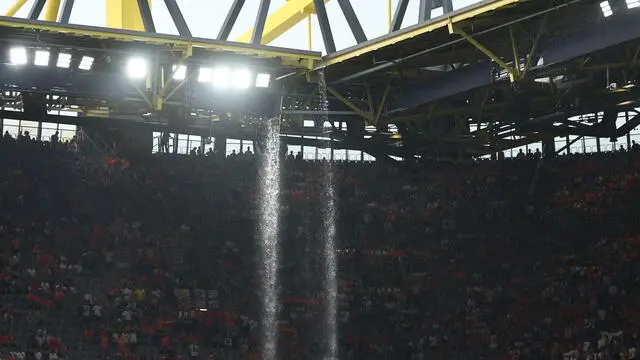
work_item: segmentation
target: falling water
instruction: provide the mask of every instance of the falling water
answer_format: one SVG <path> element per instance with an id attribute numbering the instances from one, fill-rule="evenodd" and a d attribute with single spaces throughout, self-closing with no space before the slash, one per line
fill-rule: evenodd
<path id="1" fill-rule="evenodd" d="M 263 154 L 260 181 L 260 212 L 259 235 L 261 243 L 262 257 L 263 308 L 262 321 L 262 352 L 265 360 L 275 360 L 277 353 L 277 337 L 278 331 L 277 327 L 278 315 L 278 284 L 277 275 L 279 264 L 279 243 L 278 239 L 280 206 L 279 198 L 280 190 L 280 162 L 279 153 L 280 145 L 279 134 L 280 128 L 279 119 L 270 119 L 266 127 L 265 135 L 265 145 Z"/>
<path id="2" fill-rule="evenodd" d="M 325 335 L 327 339 L 324 358 L 326 360 L 336 360 L 339 358 L 338 347 L 338 327 L 337 318 L 338 296 L 337 263 L 335 237 L 336 239 L 336 216 L 333 161 L 327 161 L 324 165 L 324 193 L 326 204 L 323 210 L 324 229 L 323 230 L 325 273 L 326 308 L 325 310 L 326 322 Z M 323 127 L 328 119 L 328 112 L 327 89 L 324 71 L 320 71 L 319 76 L 320 108 L 323 114 L 321 120 Z M 332 148 L 332 140 L 327 140 L 327 148 Z"/>

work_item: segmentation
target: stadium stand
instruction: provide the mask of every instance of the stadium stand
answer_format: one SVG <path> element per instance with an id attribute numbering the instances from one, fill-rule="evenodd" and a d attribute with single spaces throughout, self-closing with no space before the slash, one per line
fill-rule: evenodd
<path id="1" fill-rule="evenodd" d="M 460 165 L 434 164 L 423 170 L 400 169 L 376 163 L 337 163 L 341 359 L 635 359 L 640 327 L 638 247 L 640 235 L 637 207 L 640 152 L 635 147 L 628 152 L 573 155 L 546 160 L 532 153 L 517 159 Z M 30 140 L 28 135 L 15 139 L 5 135 L 0 144 L 0 356 L 4 359 L 181 359 L 259 359 L 260 273 L 256 236 L 256 155 L 247 152 L 226 158 L 214 154 L 183 156 L 164 154 L 124 161 L 114 154 L 90 155 L 79 140 L 46 143 Z M 283 249 L 280 339 L 283 359 L 314 359 L 320 354 L 317 327 L 322 315 L 321 221 L 318 204 L 322 199 L 322 162 L 308 162 L 288 155 L 283 168 Z"/>

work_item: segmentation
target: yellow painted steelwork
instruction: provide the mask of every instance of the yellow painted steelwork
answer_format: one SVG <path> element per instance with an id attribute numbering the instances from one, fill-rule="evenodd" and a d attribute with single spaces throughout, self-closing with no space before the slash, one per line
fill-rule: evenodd
<path id="1" fill-rule="evenodd" d="M 28 0 L 16 0 L 16 1 L 12 7 L 5 13 L 5 16 L 10 17 L 14 16 L 22 7 L 27 1 Z"/>
<path id="2" fill-rule="evenodd" d="M 388 25 L 388 29 L 391 30 L 392 26 L 392 16 L 393 18 L 392 11 L 392 0 L 388 0 L 387 5 L 387 15 Z"/>
<path id="3" fill-rule="evenodd" d="M 105 0 L 106 10 L 106 26 L 110 28 L 139 31 L 143 31 L 145 30 L 138 6 L 137 0 Z M 148 1 L 151 5 L 151 0 Z"/>
<path id="4" fill-rule="evenodd" d="M 443 16 L 433 21 L 421 25 L 417 25 L 397 32 L 396 34 L 373 40 L 343 51 L 335 55 L 326 57 L 323 62 L 323 66 L 333 65 L 377 50 L 432 31 L 445 28 L 450 24 L 454 24 L 466 20 L 470 19 L 479 15 L 518 3 L 526 0 L 488 0 L 471 6 L 466 9 L 461 9 L 448 16 Z"/>
<path id="5" fill-rule="evenodd" d="M 91 27 L 69 26 L 37 22 L 26 22 L 0 19 L 0 33 L 4 27 L 60 34 L 62 36 L 101 39 L 108 39 L 116 41 L 145 43 L 175 49 L 186 49 L 190 47 L 203 49 L 208 51 L 229 52 L 263 58 L 280 58 L 282 64 L 303 69 L 311 69 L 315 63 L 322 59 L 319 53 L 305 53 L 287 52 L 286 49 L 263 47 L 265 48 L 254 48 L 241 44 L 213 42 L 209 42 L 203 39 L 186 39 L 175 36 L 166 37 L 144 33 L 131 33 L 103 28 Z"/>
<path id="6" fill-rule="evenodd" d="M 329 86 L 327 86 L 327 91 L 334 96 L 344 104 L 355 112 L 363 118 L 368 124 L 375 125 L 373 115 L 363 110 L 355 104 L 343 96 L 341 93 Z"/>
<path id="7" fill-rule="evenodd" d="M 47 0 L 44 15 L 44 21 L 49 21 L 53 22 L 57 21 L 58 17 L 58 13 L 60 8 L 60 4 L 61 0 Z"/>
<path id="8" fill-rule="evenodd" d="M 517 71 L 511 66 L 506 63 L 499 57 L 461 29 L 455 29 L 452 23 L 448 24 L 450 34 L 457 34 L 461 36 L 467 40 L 471 44 L 483 53 L 502 68 L 508 72 L 511 81 L 513 82 L 517 75 Z"/>
<path id="9" fill-rule="evenodd" d="M 307 17 L 307 26 L 308 46 L 308 50 L 311 51 L 313 50 L 313 45 L 312 26 L 312 18 L 310 13 Z"/>
<path id="10" fill-rule="evenodd" d="M 268 44 L 302 21 L 310 14 L 315 12 L 315 8 L 313 6 L 313 0 L 289 0 L 286 4 L 282 6 L 273 13 L 267 17 L 262 39 L 262 44 Z M 248 43 L 251 41 L 254 28 L 252 28 L 239 37 L 236 41 Z M 330 0 L 324 0 L 326 4 Z"/>

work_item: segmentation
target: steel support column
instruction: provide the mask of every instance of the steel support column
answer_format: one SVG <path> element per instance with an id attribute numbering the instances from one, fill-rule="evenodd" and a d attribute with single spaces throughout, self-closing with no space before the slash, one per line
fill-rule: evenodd
<path id="1" fill-rule="evenodd" d="M 105 0 L 106 10 L 106 27 L 118 29 L 140 31 L 145 31 L 145 25 L 141 16 L 137 0 Z M 150 5 L 151 0 L 147 0 Z"/>
<path id="2" fill-rule="evenodd" d="M 270 0 L 261 0 L 252 36 L 252 43 L 257 45 L 261 44 L 263 34 L 266 21 L 268 14 L 270 4 Z"/>
<path id="3" fill-rule="evenodd" d="M 187 24 L 183 15 L 178 5 L 175 0 L 164 0 L 168 11 L 177 29 L 179 34 L 184 37 L 191 37 L 192 35 Z"/>
<path id="4" fill-rule="evenodd" d="M 395 31 L 400 30 L 403 21 L 405 16 L 409 1 L 410 0 L 400 0 L 395 11 L 390 29 L 390 33 Z"/>
<path id="5" fill-rule="evenodd" d="M 59 22 L 64 24 L 68 24 L 69 22 L 73 7 L 75 3 L 75 0 L 65 0 L 62 6 L 62 13 L 61 11 Z"/>
<path id="6" fill-rule="evenodd" d="M 46 1 L 47 0 L 36 0 L 33 5 L 28 15 L 28 19 L 33 20 L 37 20 L 39 17 L 45 5 Z"/>
<path id="7" fill-rule="evenodd" d="M 16 0 L 16 1 L 7 11 L 4 16 L 11 17 L 15 15 L 22 7 L 27 1 L 28 0 Z"/>
<path id="8" fill-rule="evenodd" d="M 61 0 L 47 0 L 46 5 L 44 17 L 43 21 L 49 21 L 53 22 L 57 21 L 58 17 L 58 14 L 60 7 Z"/>
<path id="9" fill-rule="evenodd" d="M 330 25 L 325 5 L 323 0 L 313 0 L 315 6 L 318 19 L 326 51 L 328 54 L 336 52 L 336 48 Z"/>
<path id="10" fill-rule="evenodd" d="M 355 38 L 358 44 L 367 41 L 367 38 L 354 10 L 349 0 L 338 0 L 339 5 Z"/>
<path id="11" fill-rule="evenodd" d="M 245 2 L 245 0 L 234 0 L 232 6 L 227 14 L 224 22 L 218 35 L 218 39 L 224 41 L 228 40 L 229 35 L 240 13 Z"/>

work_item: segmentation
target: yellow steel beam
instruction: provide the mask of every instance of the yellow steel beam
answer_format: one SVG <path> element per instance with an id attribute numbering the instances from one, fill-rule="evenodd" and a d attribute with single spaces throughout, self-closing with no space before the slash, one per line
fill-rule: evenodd
<path id="1" fill-rule="evenodd" d="M 388 29 L 390 30 L 392 26 L 392 19 L 393 15 L 392 14 L 392 0 L 388 0 L 387 5 L 387 11 Z"/>
<path id="2" fill-rule="evenodd" d="M 528 0 L 487 0 L 478 4 L 470 6 L 466 9 L 461 9 L 448 16 L 444 16 L 437 20 L 423 24 L 417 25 L 398 31 L 394 34 L 371 40 L 361 45 L 357 45 L 351 49 L 347 49 L 336 54 L 328 56 L 324 59 L 323 66 L 333 65 L 377 50 L 432 31 L 445 28 L 450 24 L 455 24 L 462 21 L 467 20 L 482 14 Z"/>
<path id="3" fill-rule="evenodd" d="M 282 6 L 270 15 L 267 18 L 262 38 L 262 44 L 268 44 L 293 27 L 303 20 L 310 14 L 314 12 L 313 0 L 289 0 L 286 4 Z M 248 43 L 251 41 L 254 28 L 252 28 L 236 39 L 236 41 Z M 326 4 L 330 0 L 324 0 Z"/>
<path id="4" fill-rule="evenodd" d="M 339 100 L 363 118 L 370 124 L 374 124 L 372 117 L 372 115 L 366 112 L 352 102 L 348 99 L 347 99 L 340 93 L 336 90 L 329 86 L 327 86 L 327 91 L 333 95 Z"/>
<path id="5" fill-rule="evenodd" d="M 56 22 L 58 17 L 58 13 L 60 8 L 60 4 L 61 0 L 47 0 L 45 9 L 44 18 L 43 20 L 46 21 Z"/>
<path id="6" fill-rule="evenodd" d="M 35 22 L 26 23 L 9 19 L 0 19 L 0 34 L 3 28 L 17 28 L 41 32 L 56 33 L 62 36 L 102 39 L 107 39 L 124 42 L 136 42 L 176 49 L 186 49 L 190 47 L 219 52 L 230 52 L 263 58 L 280 58 L 284 65 L 305 69 L 312 67 L 314 62 L 321 60 L 320 53 L 301 53 L 293 51 L 289 52 L 285 49 L 270 47 L 257 48 L 238 43 L 210 41 L 203 39 L 186 39 L 175 36 L 165 36 L 142 33 L 128 33 L 121 31 L 95 27 L 54 24 Z"/>
<path id="7" fill-rule="evenodd" d="M 381 116 L 383 110 L 387 100 L 387 97 L 389 93 L 391 87 L 391 83 L 389 81 L 386 86 L 384 91 L 383 96 L 378 106 L 376 115 L 373 119 L 373 123 L 377 125 Z"/>
<path id="8" fill-rule="evenodd" d="M 311 51 L 313 50 L 313 45 L 312 26 L 312 18 L 310 13 L 307 17 L 307 28 L 308 46 L 308 50 Z"/>
<path id="9" fill-rule="evenodd" d="M 517 77 L 517 73 L 515 69 L 507 64 L 499 57 L 485 47 L 475 39 L 469 35 L 461 29 L 454 28 L 452 24 L 448 24 L 450 33 L 454 33 L 459 35 L 466 39 L 466 40 L 492 60 L 497 64 L 508 72 L 512 82 Z"/>
<path id="10" fill-rule="evenodd" d="M 9 10 L 8 9 L 4 16 L 11 17 L 15 15 L 22 7 L 27 1 L 28 0 L 16 0 L 16 1 Z"/>
<path id="11" fill-rule="evenodd" d="M 512 48 L 512 50 L 514 58 L 514 65 L 513 69 L 515 72 L 514 76 L 515 76 L 519 79 L 520 79 L 521 75 L 520 67 L 521 69 L 520 63 L 517 44 L 513 30 L 513 29 L 510 25 L 509 30 L 510 37 Z"/>
<path id="12" fill-rule="evenodd" d="M 106 26 L 110 28 L 139 31 L 143 31 L 145 30 L 144 26 L 138 5 L 137 0 L 105 0 L 106 10 Z M 151 0 L 149 0 L 150 6 L 151 4 Z"/>

